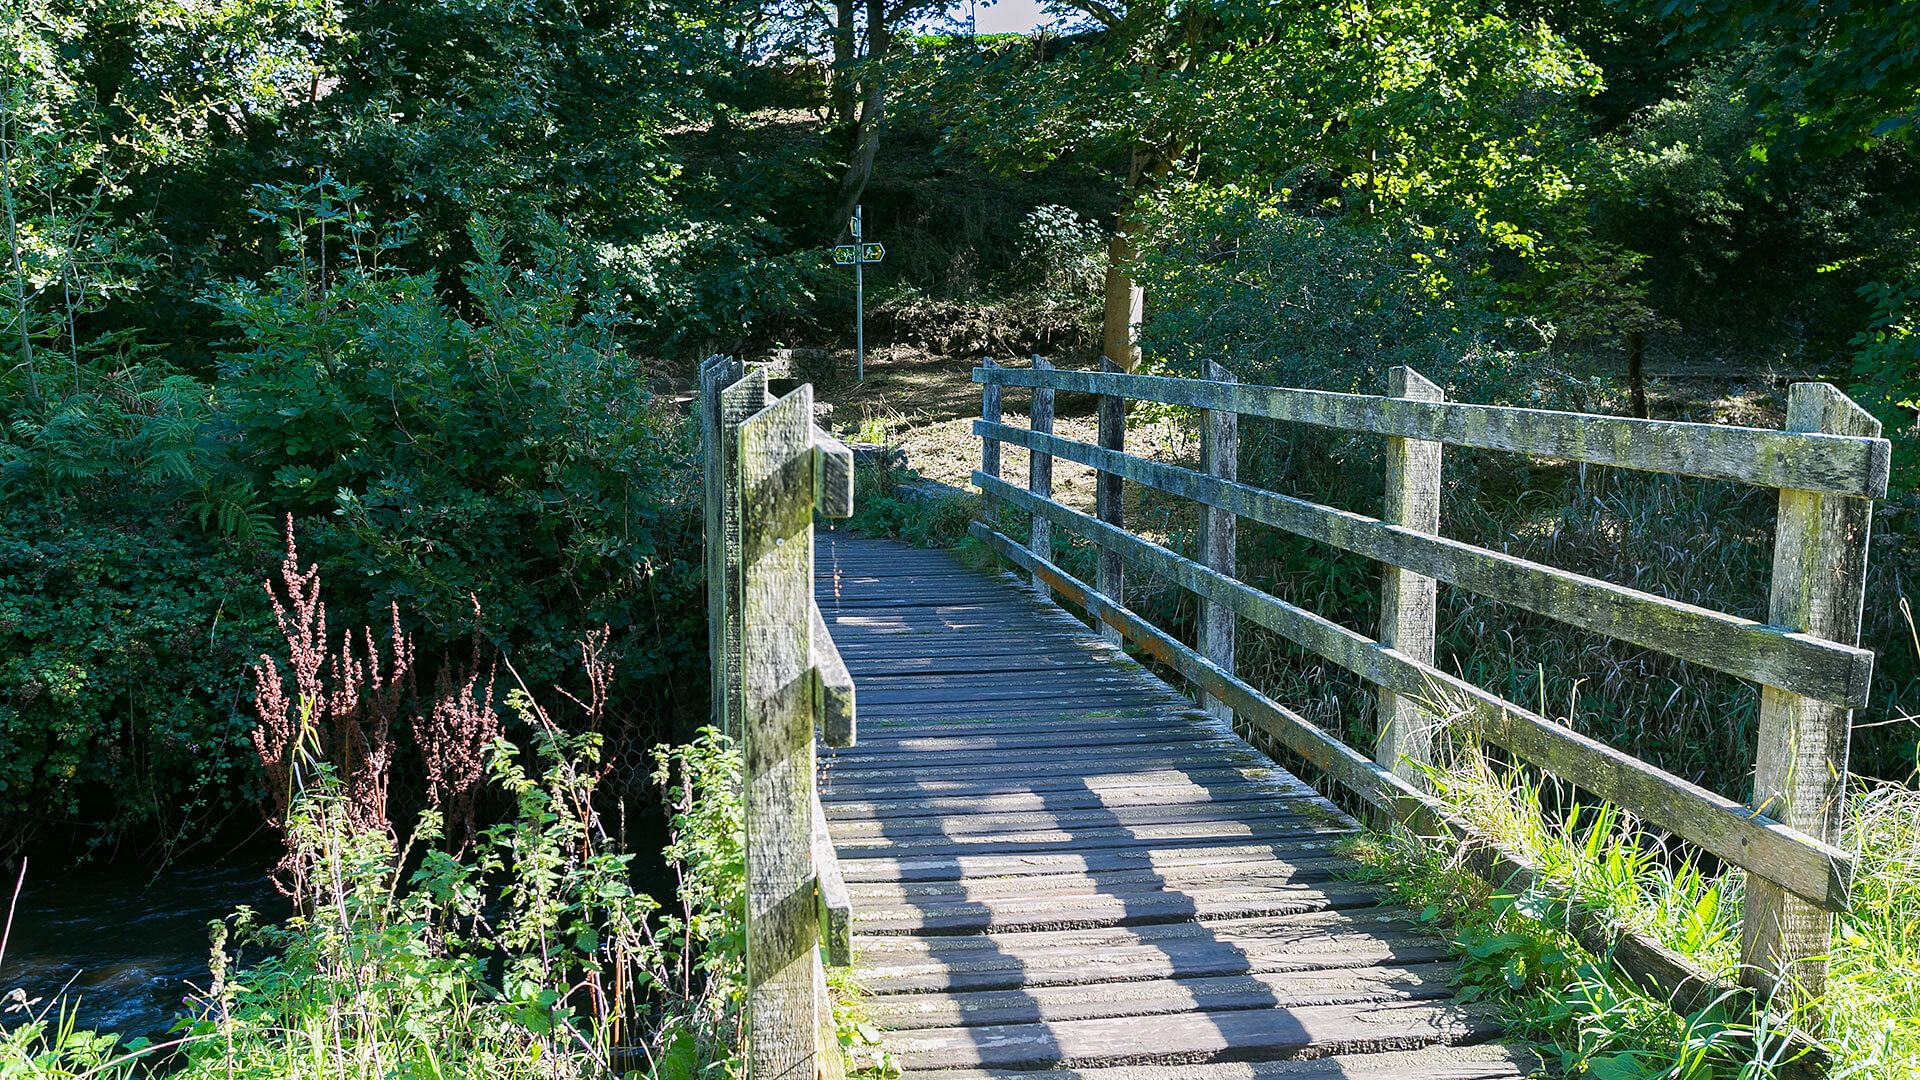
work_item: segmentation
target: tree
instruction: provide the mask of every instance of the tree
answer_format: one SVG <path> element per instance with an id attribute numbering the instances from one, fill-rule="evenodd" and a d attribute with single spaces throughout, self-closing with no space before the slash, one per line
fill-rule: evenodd
<path id="1" fill-rule="evenodd" d="M 1821 3 L 1810 0 L 1641 0 L 1672 28 L 1670 36 L 1697 48 L 1727 51 L 1752 50 L 1744 85 L 1755 110 L 1766 122 L 1766 133 L 1776 143 L 1830 154 L 1888 139 L 1913 146 L 1920 126 L 1920 0 L 1869 0 L 1865 2 Z"/>
<path id="2" fill-rule="evenodd" d="M 1110 162 L 1123 179 L 1109 250 L 1103 334 L 1104 354 L 1128 369 L 1135 365 L 1146 297 L 1134 273 L 1142 214 L 1160 189 L 1194 184 L 1260 192 L 1269 200 L 1364 218 L 1391 214 L 1443 229 L 1459 221 L 1522 257 L 1537 249 L 1542 208 L 1576 189 L 1570 169 L 1577 141 L 1563 107 L 1598 88 L 1597 71 L 1542 23 L 1516 23 L 1476 0 L 1337 0 L 1271 4 L 1248 0 L 1193 0 L 1171 4 L 1060 0 L 1053 7 L 1078 18 L 1078 33 L 1052 48 L 1003 48 L 949 55 L 921 81 L 948 131 L 1003 168 L 1031 169 L 1065 157 Z"/>

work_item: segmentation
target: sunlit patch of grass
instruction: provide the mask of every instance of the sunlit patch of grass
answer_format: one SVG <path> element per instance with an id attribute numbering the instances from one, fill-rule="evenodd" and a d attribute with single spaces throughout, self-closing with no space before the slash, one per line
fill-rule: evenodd
<path id="1" fill-rule="evenodd" d="M 1452 855 L 1410 838 L 1373 837 L 1353 849 L 1374 876 L 1430 921 L 1448 924 L 1461 951 L 1466 993 L 1498 1001 L 1513 1032 L 1536 1041 L 1573 1076 L 1763 1080 L 1803 1057 L 1809 1040 L 1826 1059 L 1827 1076 L 1868 1080 L 1911 1080 L 1920 1070 L 1920 866 L 1920 791 L 1908 786 L 1855 780 L 1844 846 L 1858 854 L 1850 910 L 1837 919 L 1825 991 L 1790 1017 L 1735 1008 L 1731 1000 L 1682 1016 L 1636 989 L 1600 959 L 1586 955 L 1565 933 L 1565 907 L 1556 897 L 1494 889 L 1465 870 Z M 1553 889 L 1622 926 L 1643 933 L 1732 983 L 1739 974 L 1744 873 L 1704 867 L 1617 807 L 1585 801 L 1530 769 L 1491 762 L 1473 746 L 1461 746 L 1428 776 L 1436 795 L 1479 832 L 1536 866 Z"/>
<path id="2" fill-rule="evenodd" d="M 1844 845 L 1857 856 L 1850 911 L 1838 918 L 1822 1011 L 1827 1023 L 1824 1045 L 1834 1060 L 1830 1077 L 1867 1080 L 1907 1080 L 1920 1075 L 1920 939 L 1920 790 L 1898 784 L 1861 784 L 1855 788 Z"/>

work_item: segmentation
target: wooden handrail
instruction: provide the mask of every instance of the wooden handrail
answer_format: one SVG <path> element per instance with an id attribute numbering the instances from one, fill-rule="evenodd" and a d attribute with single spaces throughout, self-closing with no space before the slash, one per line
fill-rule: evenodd
<path id="1" fill-rule="evenodd" d="M 815 427 L 811 385 L 772 401 L 764 368 L 716 356 L 702 365 L 701 423 L 705 455 L 714 724 L 741 743 L 745 768 L 742 790 L 746 835 L 746 1052 L 748 1076 L 840 1080 L 844 1072 L 822 965 L 851 963 L 851 903 L 829 838 L 815 780 L 815 737 L 835 747 L 853 745 L 856 727 L 854 684 L 814 601 L 813 513 L 845 518 L 853 508 L 853 461 L 850 449 Z"/>
<path id="2" fill-rule="evenodd" d="M 969 526 L 971 535 L 1104 625 L 1110 625 L 1157 660 L 1230 705 L 1238 716 L 1387 814 L 1389 820 L 1422 837 L 1453 842 L 1466 862 L 1498 887 L 1516 894 L 1530 893 L 1558 901 L 1566 907 L 1570 933 L 1596 956 L 1612 957 L 1617 965 L 1647 991 L 1665 997 L 1685 1013 L 1724 1002 L 1741 991 L 1688 958 L 1613 920 L 1603 912 L 1571 904 L 1565 889 L 1513 851 L 1479 833 L 1431 796 L 1189 648 L 1132 611 L 1105 598 L 1097 590 L 985 524 L 976 521 Z"/>
<path id="3" fill-rule="evenodd" d="M 1837 911 L 1845 906 L 1853 859 L 1842 850 L 1789 828 L 1742 805 L 1556 723 L 1433 666 L 1412 659 L 1317 614 L 1215 572 L 1154 543 L 991 478 L 975 476 L 983 491 L 1021 510 L 1045 514 L 1059 527 L 1135 560 L 1195 594 L 1221 604 L 1379 686 L 1416 699 L 1461 706 L 1486 738 L 1736 865 L 1781 884 L 1820 907 Z"/>
<path id="4" fill-rule="evenodd" d="M 1194 470 L 1006 425 L 975 421 L 975 433 L 1091 467 L 1321 543 L 1407 569 L 1562 622 L 1807 697 L 1851 707 L 1865 704 L 1871 680 L 1873 652 L 1694 605 L 1246 484 L 1219 480 Z"/>
<path id="5" fill-rule="evenodd" d="M 1647 471 L 1737 481 L 1760 486 L 1875 499 L 1886 497 L 1891 443 L 1881 438 L 1580 414 L 1537 409 L 1445 402 L 1099 371 L 1035 370 L 998 367 L 973 369 L 973 382 L 991 386 L 1038 387 L 1231 412 L 1349 431 L 1385 435 Z"/>
<path id="6" fill-rule="evenodd" d="M 1218 700 L 1377 806 L 1403 804 L 1427 757 L 1425 733 L 1404 728 L 1415 705 L 1468 720 L 1485 739 L 1749 872 L 1743 979 L 1761 990 L 1791 983 L 1818 989 L 1831 913 L 1845 908 L 1854 860 L 1837 846 L 1851 709 L 1868 700 L 1873 656 L 1857 645 L 1872 499 L 1886 492 L 1889 445 L 1873 420 L 1832 386 L 1804 383 L 1792 387 L 1786 431 L 1456 403 L 1409 369 L 1395 369 L 1390 397 L 1238 384 L 1213 364 L 1207 380 L 1055 369 L 1038 361 L 1030 370 L 988 364 L 974 370 L 986 407 L 974 428 L 984 445 L 1025 447 L 1039 461 L 1068 460 L 1094 468 L 1102 509 L 1092 516 L 1004 482 L 996 467 L 974 474 L 982 493 L 1030 518 L 1036 538 L 1059 528 L 1093 543 L 1099 553 L 1099 585 L 1064 580 L 1048 558 L 980 525 L 974 535 L 1033 575 L 1034 583 L 1081 605 L 1105 631 L 1133 640 L 1183 674 L 1205 698 Z M 1779 488 L 1781 493 L 1769 622 L 1761 623 L 1437 535 L 1440 443 Z M 1745 806 L 1592 739 L 1437 668 L 1429 652 L 1435 580 L 1761 684 L 1761 733 L 1754 800 Z M 1213 459 L 1197 470 L 1124 452 L 1120 401 L 1129 398 L 1206 409 L 1208 416 L 1249 415 L 1385 436 L 1389 442 L 1388 513 L 1377 519 L 1247 485 Z M 1124 479 L 1196 502 L 1209 529 L 1241 516 L 1383 564 L 1381 641 L 1235 580 L 1229 553 L 1203 544 L 1204 565 L 1126 530 L 1116 486 Z M 1168 578 L 1201 600 L 1210 639 L 1231 641 L 1231 618 L 1245 617 L 1350 670 L 1377 687 L 1381 742 L 1374 761 L 1255 693 L 1233 675 L 1230 645 L 1216 664 L 1152 627 L 1124 607 L 1122 556 Z M 1058 390 L 1099 395 L 1102 417 L 1100 446 L 1061 438 L 1046 423 Z M 1007 386 L 1035 388 L 1036 421 L 1025 429 L 1000 422 L 999 390 Z M 1635 938 L 1640 956 L 1659 952 L 1650 941 Z M 1663 961 L 1652 965 L 1677 979 L 1686 973 Z"/>

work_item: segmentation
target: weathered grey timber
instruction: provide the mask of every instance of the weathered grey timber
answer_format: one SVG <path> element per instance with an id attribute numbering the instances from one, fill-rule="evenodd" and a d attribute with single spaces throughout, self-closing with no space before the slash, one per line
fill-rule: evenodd
<path id="1" fill-rule="evenodd" d="M 1858 646 L 1872 499 L 1885 493 L 1887 449 L 1876 422 L 1832 386 L 1795 385 L 1785 432 L 1446 403 L 1437 388 L 1406 368 L 1393 371 L 1388 398 L 1100 372 L 975 370 L 975 382 L 1092 393 L 1103 406 L 1124 396 L 1387 435 L 1386 507 L 1378 520 L 1222 478 L 1210 459 L 1199 472 L 1130 455 L 1103 436 L 1098 447 L 981 420 L 975 432 L 1090 467 L 1194 501 L 1209 522 L 1216 512 L 1249 518 L 1386 564 L 1379 641 L 1236 580 L 1206 543 L 1197 562 L 1136 535 L 1103 513 L 1092 517 L 978 472 L 974 482 L 989 499 L 1049 520 L 1099 549 L 1099 585 L 1091 588 L 982 522 L 973 536 L 1083 610 L 1105 630 L 1132 642 L 1378 810 L 1425 836 L 1485 841 L 1413 785 L 1428 742 L 1412 724 L 1470 723 L 1480 737 L 1747 870 L 1753 905 L 1743 925 L 1743 982 L 1769 996 L 1784 986 L 1818 989 L 1834 912 L 1846 906 L 1853 860 L 1836 846 L 1844 806 L 1850 710 L 1866 699 L 1873 656 Z M 1442 442 L 1781 488 L 1769 623 L 1761 624 L 1436 536 Z M 1762 684 L 1761 729 L 1751 807 L 1697 787 L 1436 668 L 1432 657 L 1433 585 L 1438 580 Z M 1247 617 L 1374 684 L 1381 722 L 1375 761 L 1260 694 L 1222 666 L 1128 611 L 1109 559 L 1139 562 L 1215 607 Z M 1577 911 L 1570 926 L 1575 936 L 1650 989 L 1691 1006 L 1734 991 L 1638 933 Z M 1558 892 L 1513 854 L 1484 846 L 1468 861 L 1487 873 Z"/>
<path id="2" fill-rule="evenodd" d="M 982 419 L 997 424 L 1002 420 L 1002 395 L 998 384 L 988 383 L 982 387 Z M 982 442 L 982 471 L 997 477 L 1001 471 L 1001 448 L 999 442 L 985 438 Z M 990 358 L 984 358 L 981 365 L 988 369 L 995 369 L 998 365 Z"/>
<path id="3" fill-rule="evenodd" d="M 1860 639 L 1872 506 L 1870 500 L 1786 489 L 1780 496 L 1769 613 L 1772 623 L 1851 645 Z M 1762 691 L 1753 808 L 1812 836 L 1838 843 L 1845 809 L 1851 709 L 1771 688 Z M 1818 997 L 1825 977 L 1823 958 L 1831 948 L 1832 914 L 1827 910 L 1801 902 L 1765 879 L 1748 883 L 1742 957 L 1751 983 L 1767 990 L 1784 981 Z M 1881 423 L 1832 387 L 1822 384 L 1796 384 L 1789 390 L 1788 430 L 1870 437 L 1881 435 Z"/>
<path id="4" fill-rule="evenodd" d="M 1438 534 L 1442 469 L 1442 443 L 1395 437 L 1387 438 L 1383 522 L 1426 534 Z M 1389 562 L 1382 568 L 1380 644 L 1423 664 L 1433 663 L 1437 597 L 1436 580 Z M 1377 738 L 1375 760 L 1410 780 L 1420 777 L 1422 767 L 1432 762 L 1432 733 L 1426 709 L 1390 689 L 1381 686 L 1376 692 Z M 1389 395 L 1424 401 L 1444 401 L 1442 389 L 1407 367 L 1399 366 L 1389 372 Z"/>
<path id="5" fill-rule="evenodd" d="M 727 724 L 742 745 L 747 887 L 746 935 L 746 1058 L 750 1076 L 808 1080 L 842 1080 L 844 1073 L 820 954 L 841 965 L 849 960 L 851 908 L 815 791 L 815 730 L 833 745 L 852 745 L 855 727 L 853 682 L 812 599 L 814 511 L 845 517 L 852 508 L 852 462 L 849 450 L 814 427 L 811 386 L 768 404 L 765 371 L 717 358 L 702 366 L 701 422 L 707 457 L 708 556 L 715 722 Z"/>
<path id="6" fill-rule="evenodd" d="M 1205 412 L 1201 422 L 1201 471 L 1216 479 L 1232 482 L 1238 477 L 1238 416 L 1234 412 Z M 1200 562 L 1228 578 L 1236 574 L 1237 516 L 1224 509 L 1209 506 L 1202 511 L 1199 532 Z M 1237 616 L 1232 609 L 1203 598 L 1197 635 L 1198 650 L 1224 672 L 1235 672 Z M 1219 719 L 1231 723 L 1233 716 L 1231 706 L 1217 696 L 1202 694 L 1202 707 Z M 1203 374 L 1212 381 L 1234 382 L 1228 370 L 1210 359 L 1203 364 Z M 1044 557 L 1051 557 L 1048 549 L 1030 548 Z M 1044 515 L 1035 515 L 1036 522 L 1046 520 Z"/>
<path id="7" fill-rule="evenodd" d="M 743 599 L 745 773 L 743 785 L 748 896 L 746 962 L 751 998 L 748 1054 L 754 1077 L 814 1078 L 818 1054 L 814 1036 L 818 1017 L 829 1005 L 817 996 L 818 930 L 811 821 L 814 786 L 812 694 L 793 692 L 811 682 L 811 629 L 812 515 L 814 502 L 811 386 L 805 386 L 744 421 L 738 428 L 741 496 Z"/>
<path id="8" fill-rule="evenodd" d="M 714 694 L 714 726 L 738 738 L 743 682 L 741 666 L 741 582 L 740 555 L 742 541 L 738 449 L 733 433 L 741 422 L 768 404 L 767 376 L 761 367 L 749 368 L 728 357 L 713 357 L 702 376 L 710 381 L 703 402 L 703 436 L 707 437 L 706 450 L 708 522 L 707 545 L 709 572 L 710 644 L 721 646 L 711 654 Z"/>
<path id="9" fill-rule="evenodd" d="M 1457 712 L 1472 720 L 1484 737 L 1602 797 L 1628 807 L 1645 820 L 1668 829 L 1735 864 L 1782 883 L 1793 892 L 1830 910 L 1844 907 L 1853 860 L 1848 854 L 1718 795 L 1545 718 L 1433 666 L 1415 660 L 1325 618 L 1216 573 L 1165 548 L 1056 503 L 1042 501 L 1003 482 L 975 474 L 982 490 L 1023 510 L 1044 513 L 1065 530 L 1142 563 L 1190 591 L 1229 606 L 1238 613 L 1374 683 L 1428 704 L 1429 711 L 1443 719 Z"/>
<path id="10" fill-rule="evenodd" d="M 1870 686 L 1873 654 L 1866 650 L 1784 627 L 1764 624 L 1309 501 L 1211 477 L 1194 470 L 1003 425 L 977 424 L 977 430 L 1016 445 L 1045 450 L 1055 457 L 1087 465 L 1332 546 L 1413 571 L 1558 620 L 1761 683 L 1838 704 L 1863 703 Z"/>
<path id="11" fill-rule="evenodd" d="M 719 444 L 722 430 L 720 392 L 740 380 L 745 366 L 732 357 L 716 355 L 703 360 L 700 371 L 701 408 L 700 412 L 705 490 L 712 495 L 704 500 L 706 548 L 704 554 L 708 581 L 725 581 L 728 577 L 728 544 L 714 540 L 727 537 L 731 528 L 737 536 L 737 524 L 730 517 L 738 509 L 725 494 L 728 490 Z M 709 590 L 709 656 L 717 661 L 728 655 L 729 633 L 737 631 L 728 618 L 724 593 Z M 721 730 L 730 733 L 727 671 L 716 669 L 710 679 L 712 724 Z"/>
<path id="12" fill-rule="evenodd" d="M 1044 387 L 1033 389 L 1030 406 L 1029 429 L 1050 436 L 1054 431 L 1054 390 Z M 1052 498 L 1052 457 L 1044 453 L 1030 453 L 1030 464 L 1028 490 L 1042 497 Z M 1029 549 L 1044 554 L 1051 554 L 1051 524 L 1044 516 L 1036 514 L 1030 516 Z M 1044 583 L 1035 577 L 1033 585 L 1036 595 L 1043 600 L 1049 597 Z M 1033 356 L 1032 363 L 1034 370 L 1049 370 L 1053 366 L 1042 357 Z"/>
<path id="13" fill-rule="evenodd" d="M 1125 397 L 1304 423 L 1346 430 L 1513 452 L 1540 457 L 1874 499 L 1886 496 L 1891 445 L 1884 439 L 1850 435 L 1786 432 L 1741 427 L 1576 414 L 1533 409 L 1439 402 L 1096 371 L 1000 369 L 973 373 L 974 382 L 1023 387 L 1046 385 L 1064 391 Z"/>
<path id="14" fill-rule="evenodd" d="M 1535 1063 L 1517 1050 L 1478 1046 L 1499 1033 L 1481 1008 L 1454 1001 L 1448 947 L 1347 875 L 1337 844 L 1358 828 L 1349 817 L 1059 608 L 1038 599 L 1025 578 L 966 570 L 945 553 L 822 532 L 815 601 L 861 693 L 861 745 L 821 756 L 820 798 L 853 914 L 853 955 L 865 1002 L 910 1078 L 1133 1077 L 1394 1076 L 1509 1078 L 1526 1075 Z M 1079 604 L 1084 587 L 1038 562 L 1024 568 Z M 1319 1060 L 1340 1054 L 1340 1072 Z"/>
<path id="15" fill-rule="evenodd" d="M 1123 453 L 1125 445 L 1126 399 L 1116 393 L 1099 397 L 1097 406 L 1099 446 L 1111 453 Z M 1116 527 L 1124 526 L 1124 486 L 1121 474 L 1100 469 L 1096 476 L 1096 513 L 1100 520 Z M 1117 554 L 1103 551 L 1098 555 L 1097 582 L 1103 594 L 1117 599 L 1124 596 L 1125 588 L 1124 564 Z M 1122 373 L 1126 368 L 1104 355 L 1100 360 L 1101 372 Z M 1112 629 L 1103 625 L 1098 630 L 1112 644 L 1118 645 L 1121 639 Z"/>
<path id="16" fill-rule="evenodd" d="M 1468 866 L 1508 891 L 1544 896 L 1565 905 L 1570 931 L 1594 956 L 1610 957 L 1618 969 L 1656 997 L 1665 997 L 1685 1013 L 1729 1000 L 1740 991 L 1639 931 L 1621 925 L 1589 906 L 1570 904 L 1564 889 L 1516 854 L 1480 835 L 1407 781 L 1220 668 L 1133 613 L 1106 600 L 1097 591 L 978 522 L 972 534 L 1019 567 L 1045 578 L 1058 594 L 1109 625 L 1194 684 L 1227 701 L 1251 727 L 1300 756 L 1381 812 L 1386 821 L 1460 850 Z"/>

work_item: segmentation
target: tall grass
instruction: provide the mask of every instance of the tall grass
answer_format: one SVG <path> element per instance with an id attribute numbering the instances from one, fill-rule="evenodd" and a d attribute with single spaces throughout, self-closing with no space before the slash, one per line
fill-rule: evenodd
<path id="1" fill-rule="evenodd" d="M 1838 919 L 1824 1000 L 1825 1044 L 1835 1060 L 1834 1079 L 1907 1080 L 1920 1075 L 1920 789 L 1885 783 L 1859 783 L 1854 789 L 1844 844 L 1857 858 L 1850 910 Z"/>
<path id="2" fill-rule="evenodd" d="M 1729 1002 L 1681 1016 L 1643 993 L 1597 958 L 1584 954 L 1566 933 L 1566 910 L 1545 894 L 1505 894 L 1472 877 L 1451 857 L 1410 839 L 1374 838 L 1356 849 L 1377 877 L 1436 921 L 1448 921 L 1463 960 L 1463 976 L 1478 992 L 1501 1002 L 1512 1030 L 1539 1041 L 1569 1075 L 1684 1080 L 1757 1080 L 1783 1074 L 1811 1042 L 1827 1060 L 1828 1076 L 1853 1080 L 1911 1080 L 1920 1070 L 1920 884 L 1920 789 L 1857 778 L 1852 786 L 1845 844 L 1858 857 L 1850 910 L 1836 920 L 1826 987 L 1818 999 L 1795 1001 L 1793 1016 L 1736 1013 Z M 1495 763 L 1468 745 L 1429 773 L 1435 793 L 1481 832 L 1524 857 L 1573 902 L 1647 935 L 1730 981 L 1738 977 L 1744 877 L 1737 869 L 1703 865 L 1617 807 L 1591 802 L 1526 768 Z"/>

